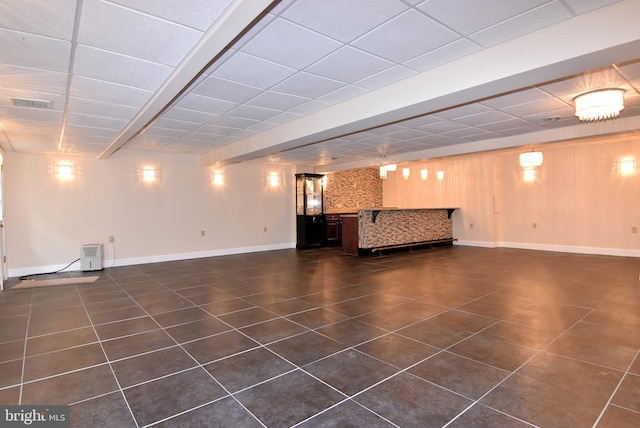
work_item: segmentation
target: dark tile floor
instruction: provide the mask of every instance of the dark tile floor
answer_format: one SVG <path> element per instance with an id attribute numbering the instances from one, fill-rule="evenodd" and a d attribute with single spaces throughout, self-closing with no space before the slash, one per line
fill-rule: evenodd
<path id="1" fill-rule="evenodd" d="M 70 404 L 72 426 L 111 427 L 159 426 L 256 427 L 320 426 L 353 427 L 527 427 L 640 427 L 640 259 L 456 246 L 370 257 L 344 256 L 338 248 L 299 251 L 289 250 L 105 269 L 96 283 L 7 291 L 0 294 L 0 404 Z"/>

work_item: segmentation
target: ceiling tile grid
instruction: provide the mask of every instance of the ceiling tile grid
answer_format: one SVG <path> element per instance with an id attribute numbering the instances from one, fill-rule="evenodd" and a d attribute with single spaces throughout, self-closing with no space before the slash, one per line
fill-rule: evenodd
<path id="1" fill-rule="evenodd" d="M 373 2 L 366 0 L 288 0 L 279 2 L 248 29 L 180 93 L 124 147 L 137 149 L 203 153 L 234 143 L 383 88 L 521 36 L 627 0 L 416 0 Z M 182 1 L 128 0 L 27 0 L 0 3 L 0 120 L 14 150 L 75 152 L 93 156 L 106 146 L 154 100 L 208 34 L 230 17 L 242 2 L 232 4 L 232 0 L 190 0 L 187 8 Z M 275 155 L 270 158 L 314 166 L 423 150 L 428 148 L 467 143 L 574 125 L 573 100 L 577 94 L 605 86 L 623 87 L 628 104 L 622 115 L 640 114 L 640 64 L 633 56 L 625 63 L 507 92 L 444 110 L 424 111 L 424 116 L 306 146 Z M 14 107 L 7 102 L 10 95 L 50 100 L 53 106 L 47 111 Z M 63 131 L 64 145 L 56 147 Z"/>

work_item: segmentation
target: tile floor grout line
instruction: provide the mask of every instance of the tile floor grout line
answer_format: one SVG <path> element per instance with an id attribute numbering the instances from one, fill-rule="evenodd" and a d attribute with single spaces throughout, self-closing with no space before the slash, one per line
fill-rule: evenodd
<path id="1" fill-rule="evenodd" d="M 105 350 L 99 335 L 91 318 L 83 301 L 82 305 L 92 328 L 93 328 L 94 333 L 98 339 L 100 347 L 110 370 L 114 380 L 126 406 L 136 427 L 140 426 L 135 416 L 125 395 L 121 385 L 116 375 L 108 355 Z"/>
<path id="2" fill-rule="evenodd" d="M 476 404 L 480 404 L 480 401 L 505 382 L 517 373 L 531 361 L 539 355 L 548 351 L 544 351 L 563 334 L 568 331 L 595 310 L 594 308 L 561 332 L 557 334 L 555 338 L 538 350 L 530 357 L 526 360 L 501 381 L 499 382 L 487 391 L 467 408 L 447 423 L 443 428 L 445 428 Z M 517 419 L 520 419 L 515 416 L 509 415 Z M 488 406 L 486 406 L 494 410 L 498 410 Z M 550 354 L 557 355 L 552 353 Z"/>
<path id="3" fill-rule="evenodd" d="M 615 395 L 630 372 L 631 368 L 636 360 L 638 360 L 640 355 L 640 350 L 638 350 L 633 358 L 627 367 L 624 373 L 609 397 L 602 410 L 593 425 L 594 428 L 596 427 L 604 415 Z"/>
<path id="4" fill-rule="evenodd" d="M 249 413 L 253 418 L 264 426 L 257 416 L 256 416 L 231 394 L 229 390 L 210 373 L 204 366 L 204 364 L 200 363 L 194 356 L 183 347 L 181 343 L 168 333 L 163 326 L 162 327 L 149 311 L 145 309 L 145 308 L 138 304 L 143 311 L 159 326 L 162 331 L 170 337 L 183 352 L 185 352 L 195 363 L 197 365 L 181 372 L 184 372 L 198 368 L 202 369 L 216 384 L 222 388 L 224 392 Z M 212 314 L 209 314 L 215 319 L 227 325 L 233 330 L 244 335 L 243 333 L 238 331 L 232 326 Z M 179 295 L 175 290 L 171 290 L 172 293 L 187 301 L 196 307 L 199 307 L 190 300 Z M 168 378 L 169 377 L 176 374 L 176 372 L 163 376 Z M 157 378 L 147 381 L 147 383 L 154 382 Z M 126 290 L 124 290 L 131 298 L 135 300 Z M 245 335 L 247 337 L 260 345 L 258 342 Z M 173 415 L 167 419 L 175 418 L 175 415 Z M 187 412 L 194 410 L 194 408 L 190 408 Z M 128 401 L 125 396 L 124 398 L 128 405 Z M 193 341 L 201 340 L 199 338 Z M 124 391 L 122 391 L 123 395 L 124 396 Z M 257 349 L 257 347 L 251 349 Z M 212 363 L 210 362 L 206 364 Z M 153 423 L 159 422 L 157 421 Z"/>
<path id="5" fill-rule="evenodd" d="M 24 380 L 26 364 L 26 358 L 27 346 L 29 338 L 29 328 L 31 319 L 31 315 L 33 308 L 33 289 L 30 294 L 31 294 L 31 302 L 29 306 L 29 313 L 27 317 L 27 324 L 25 328 L 25 333 L 23 353 L 23 359 L 22 363 L 19 393 L 18 404 L 22 406 Z"/>

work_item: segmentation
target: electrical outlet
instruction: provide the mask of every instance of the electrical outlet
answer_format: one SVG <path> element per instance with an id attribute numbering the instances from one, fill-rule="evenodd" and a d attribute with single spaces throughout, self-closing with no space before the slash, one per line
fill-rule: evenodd
<path id="1" fill-rule="evenodd" d="M 634 234 L 638 233 L 638 227 L 634 226 L 631 229 L 631 233 L 635 233 Z"/>
<path id="2" fill-rule="evenodd" d="M 537 223 L 532 223 L 532 227 L 533 229 L 537 229 Z"/>
<path id="3" fill-rule="evenodd" d="M 266 225 L 263 229 L 264 232 L 267 232 L 267 228 Z"/>
<path id="4" fill-rule="evenodd" d="M 472 229 L 473 229 L 474 226 L 473 223 L 470 223 L 469 228 Z"/>
<path id="5" fill-rule="evenodd" d="M 109 236 L 108 239 L 109 243 L 113 243 L 114 241 L 114 236 Z"/>
<path id="6" fill-rule="evenodd" d="M 206 235 L 205 230 L 201 230 L 200 235 L 203 237 Z"/>

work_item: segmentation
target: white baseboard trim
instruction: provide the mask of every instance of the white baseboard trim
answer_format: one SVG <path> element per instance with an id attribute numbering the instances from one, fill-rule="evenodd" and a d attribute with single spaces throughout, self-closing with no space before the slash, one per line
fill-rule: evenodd
<path id="1" fill-rule="evenodd" d="M 491 248 L 496 248 L 496 246 L 494 242 L 484 241 L 478 241 L 462 240 L 461 240 L 454 241 L 453 245 L 468 246 L 478 247 Z"/>
<path id="2" fill-rule="evenodd" d="M 528 243 L 527 243 L 499 241 L 498 246 L 500 247 L 535 250 L 557 252 L 562 252 L 582 254 L 617 256 L 628 257 L 640 257 L 640 250 L 630 249 L 609 248 L 599 247 L 570 246 L 562 245 Z"/>
<path id="3" fill-rule="evenodd" d="M 243 247 L 204 251 L 196 252 L 171 254 L 119 259 L 114 260 L 110 259 L 105 259 L 102 264 L 106 268 L 172 261 L 212 257 L 248 253 L 289 249 L 295 249 L 296 243 L 284 243 L 271 245 L 248 247 Z M 62 265 L 52 265 L 13 269 L 9 269 L 8 274 L 9 278 L 12 278 L 44 273 L 55 272 L 68 266 L 64 264 Z M 64 271 L 80 271 L 80 262 L 75 262 Z"/>

